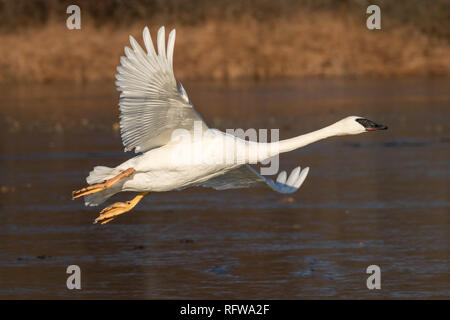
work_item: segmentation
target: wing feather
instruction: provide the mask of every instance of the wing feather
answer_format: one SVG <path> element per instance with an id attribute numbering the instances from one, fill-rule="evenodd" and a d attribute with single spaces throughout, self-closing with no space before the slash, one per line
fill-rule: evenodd
<path id="1" fill-rule="evenodd" d="M 300 167 L 295 168 L 288 177 L 286 171 L 282 171 L 278 176 L 276 182 L 261 175 L 250 166 L 248 165 L 244 165 L 231 170 L 219 176 L 217 176 L 198 185 L 197 186 L 209 187 L 218 190 L 267 186 L 279 193 L 292 193 L 298 190 L 303 183 L 309 171 L 309 166 L 302 170 Z"/>
<path id="2" fill-rule="evenodd" d="M 156 53 L 149 29 L 145 27 L 143 31 L 143 39 L 146 52 L 132 36 L 130 36 L 130 46 L 124 48 L 125 56 L 120 57 L 120 64 L 117 68 L 116 83 L 117 89 L 121 92 L 119 105 L 121 136 L 126 151 L 142 152 L 165 144 L 170 141 L 173 130 L 181 128 L 189 130 L 193 129 L 195 121 L 201 121 L 203 127 L 208 128 L 201 118 L 194 109 L 181 83 L 177 82 L 173 72 L 173 58 L 176 30 L 170 31 L 166 52 L 165 35 L 165 30 L 162 26 L 158 32 L 156 44 L 159 53 Z"/>
<path id="3" fill-rule="evenodd" d="M 173 57 L 175 41 L 176 32 L 174 28 L 170 33 L 169 35 L 168 42 L 167 56 L 170 69 L 173 71 Z"/>
<path id="4" fill-rule="evenodd" d="M 162 27 L 158 30 L 157 42 L 158 50 L 158 56 L 160 57 L 162 64 L 166 60 L 165 51 L 165 29 L 166 28 Z"/>
<path id="5" fill-rule="evenodd" d="M 148 28 L 149 27 L 145 27 L 143 32 L 143 36 L 144 42 L 147 52 L 148 55 L 151 61 L 154 57 L 156 57 L 157 56 L 155 51 L 153 43 L 150 32 Z"/>

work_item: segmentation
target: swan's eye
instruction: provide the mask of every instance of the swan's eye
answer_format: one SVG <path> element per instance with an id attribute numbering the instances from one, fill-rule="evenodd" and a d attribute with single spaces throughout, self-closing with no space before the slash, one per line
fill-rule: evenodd
<path id="1" fill-rule="evenodd" d="M 359 118 L 355 120 L 362 125 L 367 131 L 380 130 L 386 130 L 387 128 L 387 126 L 381 125 L 374 122 L 370 120 L 362 118 Z"/>
<path id="2" fill-rule="evenodd" d="M 358 119 L 356 119 L 356 121 L 366 128 L 370 127 L 374 127 L 372 126 L 376 124 L 371 121 L 367 119 L 361 118 Z"/>

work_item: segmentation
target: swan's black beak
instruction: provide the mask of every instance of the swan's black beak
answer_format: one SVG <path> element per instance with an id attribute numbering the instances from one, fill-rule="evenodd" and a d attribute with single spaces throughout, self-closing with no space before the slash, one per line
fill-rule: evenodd
<path id="1" fill-rule="evenodd" d="M 383 130 L 387 130 L 388 128 L 387 126 L 378 124 L 370 120 L 362 118 L 358 118 L 360 119 L 356 119 L 356 121 L 365 127 L 366 131 L 374 131 Z"/>

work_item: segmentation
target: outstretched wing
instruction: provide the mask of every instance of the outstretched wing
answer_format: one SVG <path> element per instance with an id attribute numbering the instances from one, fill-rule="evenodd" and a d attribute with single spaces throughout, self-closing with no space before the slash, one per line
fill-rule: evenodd
<path id="1" fill-rule="evenodd" d="M 222 175 L 213 178 L 200 184 L 199 186 L 210 187 L 219 190 L 242 188 L 265 186 L 267 186 L 280 193 L 292 193 L 298 190 L 303 183 L 309 171 L 309 167 L 304 168 L 302 171 L 300 167 L 294 168 L 288 178 L 286 171 L 282 171 L 277 177 L 276 181 L 266 178 L 260 174 L 248 165 L 244 165 L 229 171 Z"/>
<path id="2" fill-rule="evenodd" d="M 146 26 L 142 33 L 147 53 L 141 47 L 134 38 L 130 36 L 131 48 L 125 47 L 125 55 L 120 58 L 121 65 L 117 67 L 116 82 L 117 90 L 121 91 L 119 104 L 120 108 L 120 124 L 122 140 L 126 151 L 135 150 L 135 152 L 142 152 L 165 144 L 170 141 L 173 130 L 180 128 L 192 130 L 195 122 L 200 120 L 205 129 L 206 125 L 194 109 L 181 83 L 177 82 L 173 70 L 173 57 L 175 38 L 175 30 L 171 31 L 168 38 L 167 52 L 165 46 L 165 30 L 163 26 L 158 30 L 157 41 L 158 55 L 153 45 L 149 30 Z"/>

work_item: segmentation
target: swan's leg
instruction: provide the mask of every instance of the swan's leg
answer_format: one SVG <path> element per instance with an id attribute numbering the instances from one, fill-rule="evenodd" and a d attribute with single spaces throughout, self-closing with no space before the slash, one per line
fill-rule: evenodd
<path id="1" fill-rule="evenodd" d="M 119 215 L 127 212 L 134 208 L 149 192 L 142 192 L 130 201 L 124 202 L 117 202 L 105 208 L 101 211 L 99 216 L 95 219 L 94 224 L 101 221 L 101 224 L 105 224 L 113 220 Z"/>
<path id="2" fill-rule="evenodd" d="M 75 191 L 72 192 L 72 199 L 74 199 L 90 194 L 105 190 L 116 183 L 120 180 L 124 178 L 126 178 L 132 175 L 135 171 L 135 169 L 131 168 L 129 168 L 112 178 L 105 181 L 105 182 L 97 184 Z"/>

